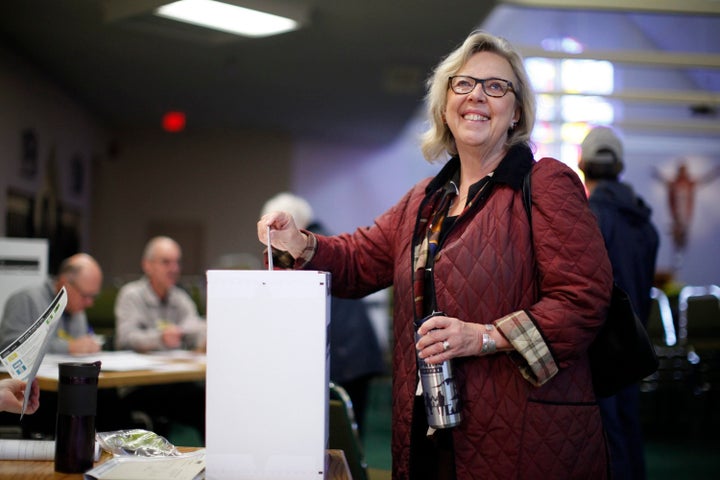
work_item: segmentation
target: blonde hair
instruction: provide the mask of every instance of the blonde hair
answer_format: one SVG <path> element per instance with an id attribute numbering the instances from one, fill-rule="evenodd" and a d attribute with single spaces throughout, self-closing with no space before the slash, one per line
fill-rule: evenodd
<path id="1" fill-rule="evenodd" d="M 482 31 L 473 31 L 462 44 L 439 63 L 426 83 L 427 91 L 425 99 L 430 128 L 421 135 L 421 149 L 425 158 L 431 163 L 446 153 L 456 155 L 457 149 L 453 135 L 444 121 L 443 114 L 446 108 L 449 77 L 457 73 L 473 54 L 480 52 L 492 52 L 506 59 L 509 63 L 517 80 L 513 85 L 517 107 L 520 111 L 520 117 L 515 127 L 508 131 L 507 147 L 519 144 L 528 144 L 535 122 L 535 99 L 521 56 L 507 40 Z"/>

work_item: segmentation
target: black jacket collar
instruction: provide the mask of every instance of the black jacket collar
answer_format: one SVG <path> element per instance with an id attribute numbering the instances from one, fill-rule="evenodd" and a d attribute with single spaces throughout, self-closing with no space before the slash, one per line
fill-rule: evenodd
<path id="1" fill-rule="evenodd" d="M 521 190 L 524 176 L 532 167 L 534 160 L 531 149 L 525 144 L 512 146 L 506 155 L 496 169 L 492 179 L 494 183 L 503 183 L 508 185 L 515 190 Z M 459 175 L 460 161 L 459 156 L 456 155 L 451 158 L 429 184 L 426 188 L 426 195 L 443 187 L 454 179 L 456 180 Z M 483 179 L 470 187 L 469 196 L 473 197 L 477 189 L 482 185 Z"/>

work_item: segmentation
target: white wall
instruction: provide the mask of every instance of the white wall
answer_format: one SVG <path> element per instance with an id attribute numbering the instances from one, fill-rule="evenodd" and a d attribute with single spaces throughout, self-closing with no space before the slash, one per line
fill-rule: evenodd
<path id="1" fill-rule="evenodd" d="M 179 228 L 181 236 L 183 226 L 200 229 L 201 239 L 200 252 L 195 252 L 178 237 L 184 250 L 185 273 L 204 274 L 206 269 L 218 266 L 219 256 L 236 253 L 250 253 L 260 262 L 263 246 L 258 242 L 255 225 L 264 202 L 277 191 L 289 189 L 290 167 L 290 144 L 286 136 L 264 132 L 211 131 L 170 134 L 159 131 L 125 131 L 117 134 L 118 155 L 97 165 L 95 179 L 96 191 L 94 198 L 96 207 L 92 225 L 94 245 L 106 270 L 114 275 L 140 273 L 140 257 L 152 224 L 165 223 Z"/>
<path id="2" fill-rule="evenodd" d="M 374 218 L 396 203 L 409 188 L 422 178 L 436 174 L 441 169 L 441 164 L 430 164 L 425 161 L 419 149 L 417 137 L 422 130 L 424 124 L 420 115 L 409 120 L 405 129 L 393 143 L 380 148 L 368 148 L 361 145 L 322 143 L 307 139 L 298 139 L 294 150 L 292 187 L 310 202 L 318 219 L 333 233 L 353 231 L 360 226 L 371 224 Z"/>
<path id="3" fill-rule="evenodd" d="M 300 141 L 295 151 L 293 185 L 297 193 L 309 199 L 320 218 L 332 232 L 352 231 L 358 227 L 372 223 L 373 218 L 395 204 L 411 185 L 423 178 L 438 171 L 439 165 L 429 165 L 421 155 L 417 136 L 424 128 L 422 114 L 418 113 L 395 143 L 382 150 L 372 150 L 336 145 L 318 144 L 307 141 Z M 692 167 L 690 172 L 698 178 L 720 164 L 720 143 L 718 139 L 699 136 L 659 136 L 637 135 L 623 136 L 626 152 L 626 169 L 621 179 L 630 183 L 653 209 L 653 218 L 661 237 L 661 244 L 657 265 L 658 270 L 672 271 L 674 256 L 669 232 L 670 216 L 666 191 L 660 182 L 652 179 L 655 167 L 672 174 L 680 157 L 690 158 Z M 679 282 L 693 285 L 720 284 L 720 255 L 716 254 L 720 229 L 720 177 L 698 189 L 688 249 L 674 278 Z"/>
<path id="4" fill-rule="evenodd" d="M 57 165 L 59 201 L 82 214 L 82 248 L 96 257 L 102 266 L 108 280 L 140 273 L 139 260 L 149 226 L 154 224 L 189 225 L 201 230 L 202 242 L 192 261 L 198 275 L 215 265 L 219 256 L 229 253 L 249 252 L 258 263 L 263 248 L 256 240 L 255 223 L 263 202 L 277 191 L 289 189 L 290 167 L 290 145 L 288 136 L 271 132 L 231 131 L 185 132 L 174 136 L 161 131 L 120 131 L 107 134 L 99 122 L 68 94 L 15 54 L 0 46 L 0 213 L 0 237 L 6 233 L 7 190 L 12 189 L 34 197 L 43 189 L 47 161 L 53 154 Z M 35 129 L 38 141 L 38 173 L 30 179 L 21 174 L 21 132 L 27 128 Z M 72 192 L 70 160 L 77 154 L 81 157 L 85 171 L 85 181 L 81 193 Z M 108 153 L 108 145 L 113 146 L 113 154 Z"/>
<path id="5" fill-rule="evenodd" d="M 109 277 L 139 273 L 139 255 L 150 225 L 162 221 L 199 227 L 204 234 L 197 262 L 205 268 L 216 266 L 220 255 L 247 252 L 259 259 L 262 247 L 255 238 L 255 221 L 264 201 L 276 192 L 290 189 L 307 198 L 329 230 L 338 233 L 371 223 L 373 218 L 394 204 L 414 183 L 440 169 L 422 159 L 416 136 L 424 129 L 421 113 L 408 121 L 408 126 L 395 142 L 380 149 L 308 139 L 293 139 L 279 133 L 250 131 L 188 131 L 177 136 L 158 131 L 115 131 L 112 136 L 118 152 L 110 157 L 106 152 L 109 137 L 98 121 L 60 89 L 7 50 L 0 50 L 0 209 L 4 213 L 8 187 L 34 193 L 40 189 L 46 161 L 53 147 L 59 164 L 60 200 L 82 212 L 84 248 L 99 258 Z M 667 268 L 671 263 L 670 238 L 667 232 L 669 218 L 666 197 L 661 185 L 651 179 L 651 168 L 672 168 L 680 155 L 695 158 L 692 174 L 699 175 L 720 161 L 719 141 L 713 138 L 683 137 L 626 136 L 627 164 L 626 177 L 654 208 L 654 219 L 663 236 L 658 268 Z M 720 258 L 715 251 L 720 232 L 720 210 L 716 208 L 720 193 L 720 178 L 698 190 L 689 247 L 677 279 L 688 284 L 720 283 Z M 20 132 L 27 127 L 35 128 L 39 142 L 39 171 L 35 179 L 20 176 Z M 78 153 L 87 167 L 86 186 L 80 195 L 69 191 L 69 160 Z M 5 233 L 5 215 L 0 216 L 0 232 Z"/>
<path id="6" fill-rule="evenodd" d="M 57 187 L 58 199 L 67 208 L 73 209 L 83 216 L 82 236 L 86 243 L 82 247 L 89 248 L 89 224 L 92 166 L 92 159 L 102 153 L 105 147 L 105 133 L 99 122 L 88 112 L 26 62 L 0 45 L 0 213 L 0 233 L 5 234 L 7 195 L 9 189 L 34 197 L 42 190 L 46 178 L 48 161 L 53 157 L 57 168 Z M 22 175 L 22 147 L 21 134 L 26 129 L 33 129 L 36 135 L 38 148 L 36 175 L 30 177 Z M 73 182 L 70 165 L 74 157 L 79 158 L 84 172 L 84 180 L 79 192 L 71 188 Z"/>

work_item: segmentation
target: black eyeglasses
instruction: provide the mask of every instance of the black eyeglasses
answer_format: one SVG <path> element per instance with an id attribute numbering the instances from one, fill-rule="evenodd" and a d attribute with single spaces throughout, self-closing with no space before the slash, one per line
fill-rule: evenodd
<path id="1" fill-rule="evenodd" d="M 84 299 L 89 300 L 93 300 L 97 297 L 98 293 L 99 292 L 89 293 L 86 291 L 81 290 L 75 282 L 67 282 L 67 285 L 72 286 L 79 295 L 81 297 Z"/>
<path id="2" fill-rule="evenodd" d="M 471 93 L 476 85 L 480 84 L 484 93 L 491 97 L 502 97 L 506 95 L 508 91 L 515 91 L 512 82 L 498 78 L 479 79 L 474 77 L 462 75 L 458 75 L 449 77 L 449 87 L 457 94 L 465 95 Z"/>

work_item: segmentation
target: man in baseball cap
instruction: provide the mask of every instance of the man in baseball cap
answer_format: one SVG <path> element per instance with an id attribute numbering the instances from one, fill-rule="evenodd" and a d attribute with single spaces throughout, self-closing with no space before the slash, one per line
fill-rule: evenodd
<path id="1" fill-rule="evenodd" d="M 581 146 L 582 152 L 578 167 L 585 173 L 585 183 L 589 193 L 589 204 L 597 218 L 613 268 L 614 281 L 628 293 L 635 311 L 643 322 L 647 323 L 651 302 L 650 292 L 653 283 L 659 240 L 657 231 L 650 219 L 651 209 L 634 191 L 630 185 L 619 180 L 619 176 L 624 168 L 624 151 L 622 142 L 614 130 L 607 127 L 596 127 L 588 133 Z M 635 384 L 610 397 L 598 399 L 610 450 L 612 477 L 618 479 L 645 479 L 644 449 L 639 414 L 639 385 Z"/>

